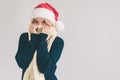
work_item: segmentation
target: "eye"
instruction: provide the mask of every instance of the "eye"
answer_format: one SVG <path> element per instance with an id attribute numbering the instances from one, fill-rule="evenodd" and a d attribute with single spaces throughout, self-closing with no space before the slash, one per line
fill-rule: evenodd
<path id="1" fill-rule="evenodd" d="M 39 24 L 39 22 L 37 20 L 33 19 L 32 22 L 34 24 Z"/>
<path id="2" fill-rule="evenodd" d="M 45 19 L 44 21 L 43 19 L 42 24 L 46 24 L 47 23 Z"/>

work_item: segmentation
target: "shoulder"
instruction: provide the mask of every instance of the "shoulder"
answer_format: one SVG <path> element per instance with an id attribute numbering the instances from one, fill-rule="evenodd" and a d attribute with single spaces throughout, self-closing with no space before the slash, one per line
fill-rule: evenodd
<path id="1" fill-rule="evenodd" d="M 28 32 L 23 32 L 25 33 L 21 33 L 20 38 L 21 39 L 28 39 Z"/>
<path id="2" fill-rule="evenodd" d="M 25 36 L 28 36 L 28 32 L 23 32 L 23 34 L 22 32 L 20 36 L 22 37 Z"/>

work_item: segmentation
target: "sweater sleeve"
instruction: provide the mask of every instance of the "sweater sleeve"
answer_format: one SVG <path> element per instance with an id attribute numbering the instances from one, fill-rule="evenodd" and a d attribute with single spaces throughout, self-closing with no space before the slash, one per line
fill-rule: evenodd
<path id="1" fill-rule="evenodd" d="M 16 54 L 15 58 L 19 67 L 23 69 L 27 68 L 32 59 L 35 49 L 36 51 L 37 38 L 37 34 L 31 34 L 31 39 L 32 40 L 28 41 L 28 33 L 22 33 L 19 39 L 18 49 Z"/>
<path id="2" fill-rule="evenodd" d="M 37 62 L 38 68 L 42 73 L 53 72 L 55 71 L 51 69 L 55 68 L 56 64 L 60 57 L 63 49 L 64 43 L 64 41 L 60 38 L 57 37 L 57 39 L 55 39 L 51 47 L 50 52 L 48 52 L 46 39 L 45 36 L 47 35 L 43 34 L 39 34 L 41 35 L 39 36 L 44 38 L 40 38 L 40 40 L 39 44 L 37 48 Z"/>

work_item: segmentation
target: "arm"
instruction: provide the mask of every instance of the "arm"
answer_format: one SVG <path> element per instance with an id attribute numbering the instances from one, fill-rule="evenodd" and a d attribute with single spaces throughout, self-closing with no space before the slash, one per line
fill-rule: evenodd
<path id="1" fill-rule="evenodd" d="M 21 34 L 19 41 L 18 50 L 16 54 L 15 58 L 19 67 L 23 69 L 27 68 L 32 59 L 35 49 L 36 51 L 37 37 L 39 35 L 35 34 L 31 34 L 31 39 L 32 40 L 28 41 L 28 34 L 26 33 L 22 33 L 24 34 Z"/>
<path id="2" fill-rule="evenodd" d="M 48 53 L 46 38 L 47 36 L 48 35 L 43 33 L 39 35 L 40 38 L 41 36 L 39 44 L 37 48 L 37 61 L 38 69 L 42 72 L 44 73 L 50 71 L 52 72 L 51 68 L 55 67 L 55 66 L 61 55 L 63 49 L 64 43 L 64 41 L 60 38 L 55 39 L 51 47 L 50 53 L 49 51 Z"/>

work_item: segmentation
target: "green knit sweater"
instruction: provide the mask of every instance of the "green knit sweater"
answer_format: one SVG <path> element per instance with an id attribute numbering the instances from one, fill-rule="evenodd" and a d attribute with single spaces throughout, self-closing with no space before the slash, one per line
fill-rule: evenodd
<path id="1" fill-rule="evenodd" d="M 44 73 L 45 77 L 45 80 L 58 80 L 55 74 L 56 68 L 56 64 L 58 60 L 59 60 L 64 46 L 64 42 L 63 39 L 57 36 L 53 42 L 51 48 L 49 52 L 48 51 L 47 47 L 47 43 L 46 39 L 48 35 L 44 33 L 36 34 L 32 33 L 31 35 L 31 39 L 29 42 L 28 37 L 28 33 L 22 33 L 19 40 L 18 48 L 17 52 L 15 56 L 16 61 L 19 67 L 23 70 L 22 74 L 22 78 L 21 79 L 23 80 L 23 77 L 24 73 L 29 65 L 33 57 L 35 50 L 37 50 L 37 65 L 40 72 Z"/>

